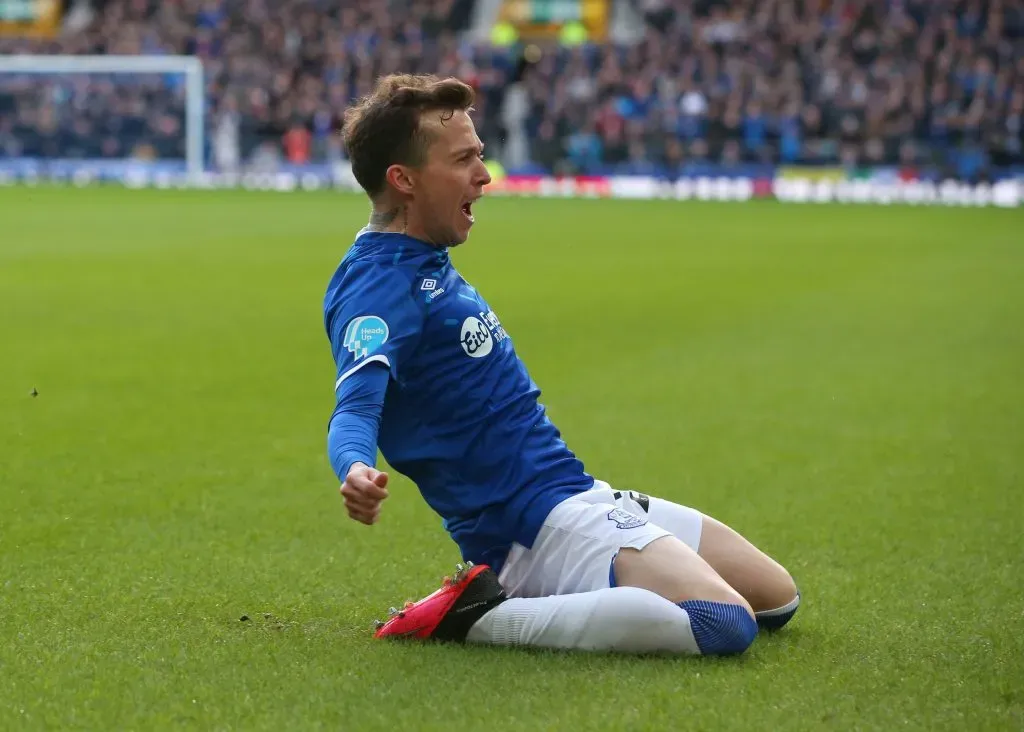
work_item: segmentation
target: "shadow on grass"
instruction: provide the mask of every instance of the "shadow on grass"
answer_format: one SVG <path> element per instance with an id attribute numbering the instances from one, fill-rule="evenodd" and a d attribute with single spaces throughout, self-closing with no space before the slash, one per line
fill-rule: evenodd
<path id="1" fill-rule="evenodd" d="M 665 653 L 655 654 L 626 653 L 606 651 L 589 651 L 447 643 L 429 641 L 391 640 L 380 641 L 368 636 L 367 647 L 372 652 L 376 646 L 383 651 L 382 655 L 404 662 L 414 658 L 427 657 L 431 663 L 444 662 L 465 665 L 496 660 L 514 665 L 520 663 L 532 665 L 541 662 L 556 668 L 562 664 L 576 668 L 583 659 L 588 665 L 597 664 L 613 669 L 617 667 L 635 667 L 639 664 L 667 668 L 685 664 L 695 669 L 743 667 L 749 665 L 759 665 L 798 650 L 807 638 L 806 633 L 799 629 L 760 633 L 752 648 L 743 654 L 728 656 L 690 656 Z"/>

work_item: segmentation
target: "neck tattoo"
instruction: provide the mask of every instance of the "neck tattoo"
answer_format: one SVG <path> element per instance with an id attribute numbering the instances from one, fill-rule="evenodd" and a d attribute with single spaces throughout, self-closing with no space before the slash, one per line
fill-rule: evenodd
<path id="1" fill-rule="evenodd" d="M 401 206 L 392 209 L 383 211 L 373 210 L 370 217 L 369 226 L 372 230 L 382 231 L 387 229 L 393 225 L 401 212 L 402 218 L 402 233 L 405 233 L 407 228 L 407 210 L 405 206 Z"/>

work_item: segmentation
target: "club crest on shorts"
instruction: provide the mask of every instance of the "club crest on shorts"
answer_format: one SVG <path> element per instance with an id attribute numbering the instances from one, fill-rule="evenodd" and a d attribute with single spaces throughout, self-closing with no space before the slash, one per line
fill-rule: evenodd
<path id="1" fill-rule="evenodd" d="M 608 512 L 607 518 L 615 523 L 618 529 L 633 529 L 643 526 L 647 523 L 647 519 L 641 517 L 619 508 L 615 508 Z"/>

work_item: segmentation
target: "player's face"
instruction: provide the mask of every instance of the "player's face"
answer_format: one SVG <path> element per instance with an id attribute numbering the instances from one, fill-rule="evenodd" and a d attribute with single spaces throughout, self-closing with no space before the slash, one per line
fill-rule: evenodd
<path id="1" fill-rule="evenodd" d="M 492 181 L 482 158 L 483 147 L 470 117 L 465 111 L 458 111 L 449 119 L 441 121 L 441 113 L 427 113 L 420 122 L 431 134 L 431 143 L 428 149 L 426 162 L 418 172 L 415 199 L 424 227 L 433 242 L 446 246 L 455 246 L 466 241 L 473 223 L 473 203 L 483 195 L 483 188 Z"/>

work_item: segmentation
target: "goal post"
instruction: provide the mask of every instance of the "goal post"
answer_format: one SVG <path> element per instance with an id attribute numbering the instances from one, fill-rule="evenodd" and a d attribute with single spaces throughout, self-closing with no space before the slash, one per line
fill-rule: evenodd
<path id="1" fill-rule="evenodd" d="M 62 55 L 12 55 L 0 57 L 0 73 L 31 74 L 74 74 L 83 73 L 106 74 L 181 74 L 185 80 L 185 159 L 188 176 L 193 179 L 199 178 L 204 172 L 204 150 L 205 102 L 203 64 L 198 57 L 190 56 Z"/>

